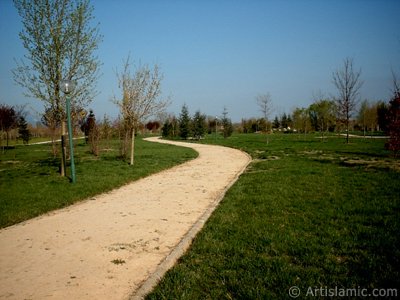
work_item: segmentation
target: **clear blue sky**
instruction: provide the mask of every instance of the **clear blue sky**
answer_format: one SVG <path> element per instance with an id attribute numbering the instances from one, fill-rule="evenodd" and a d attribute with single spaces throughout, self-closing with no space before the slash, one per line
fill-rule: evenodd
<path id="1" fill-rule="evenodd" d="M 208 115 L 220 115 L 225 105 L 232 120 L 261 116 L 255 100 L 256 95 L 270 92 L 274 107 L 272 118 L 275 114 L 290 113 L 294 107 L 307 106 L 312 103 L 313 95 L 320 91 L 328 96 L 336 94 L 332 81 L 332 72 L 341 67 L 344 58 L 353 57 L 356 68 L 361 68 L 364 84 L 360 97 L 371 100 L 389 100 L 391 85 L 391 68 L 400 75 L 400 0 L 292 0 L 271 1 L 241 0 L 204 0 L 200 1 L 180 0 L 159 1 L 103 0 L 92 0 L 96 20 L 100 22 L 100 31 L 105 37 L 97 53 L 102 63 L 102 76 L 98 82 L 99 95 L 90 105 L 99 120 L 106 113 L 112 117 L 118 116 L 118 109 L 110 100 L 113 95 L 120 96 L 115 73 L 115 68 L 121 68 L 123 60 L 130 54 L 136 62 L 159 64 L 164 75 L 163 96 L 171 96 L 172 103 L 168 111 L 178 115 L 183 104 L 187 104 L 192 115 L 198 109 Z M 43 106 L 40 101 L 23 97 L 23 89 L 13 83 L 11 69 L 15 67 L 14 58 L 21 58 L 25 53 L 18 36 L 22 24 L 11 0 L 0 0 L 0 26 L 1 44 L 0 67 L 0 103 L 20 104 L 27 103 L 41 113 Z"/>

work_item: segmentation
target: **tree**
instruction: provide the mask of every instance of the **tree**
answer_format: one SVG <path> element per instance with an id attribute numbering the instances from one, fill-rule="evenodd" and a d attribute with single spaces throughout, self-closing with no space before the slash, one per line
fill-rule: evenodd
<path id="1" fill-rule="evenodd" d="M 310 122 L 310 117 L 308 109 L 304 108 L 296 108 L 293 112 L 293 124 L 294 128 L 300 132 L 302 132 L 306 135 L 309 130 L 311 125 Z"/>
<path id="2" fill-rule="evenodd" d="M 377 120 L 379 128 L 379 130 L 386 132 L 387 132 L 388 128 L 388 106 L 385 102 L 381 101 L 379 101 L 377 105 Z"/>
<path id="3" fill-rule="evenodd" d="M 334 101 L 326 100 L 320 100 L 310 105 L 308 110 L 309 112 L 311 123 L 314 126 L 315 130 L 320 130 L 322 138 L 324 138 L 324 133 L 331 127 L 335 124 L 336 118 L 336 106 Z"/>
<path id="4" fill-rule="evenodd" d="M 65 116 L 65 102 L 60 92 L 60 81 L 66 78 L 77 82 L 76 90 L 70 95 L 72 108 L 77 105 L 84 107 L 95 97 L 95 83 L 99 75 L 100 60 L 93 54 L 97 49 L 102 37 L 99 33 L 98 25 L 93 27 L 93 8 L 87 0 L 14 0 L 15 6 L 22 20 L 23 28 L 19 36 L 27 53 L 24 57 L 31 63 L 27 63 L 21 58 L 13 72 L 15 82 L 26 89 L 25 95 L 36 98 L 44 102 L 46 118 L 51 126 L 61 123 L 61 136 L 66 135 Z M 66 175 L 63 168 L 65 156 L 61 157 L 61 176 Z"/>
<path id="5" fill-rule="evenodd" d="M 114 103 L 119 106 L 124 128 L 124 136 L 123 141 L 125 144 L 130 140 L 130 165 L 134 165 L 134 146 L 135 134 L 140 124 L 145 122 L 148 117 L 153 116 L 165 110 L 169 103 L 169 101 L 161 99 L 161 82 L 163 77 L 159 70 L 158 66 L 156 65 L 151 69 L 147 65 L 136 67 L 133 75 L 130 70 L 130 66 L 129 57 L 125 60 L 123 71 L 117 74 L 119 86 L 122 90 L 122 99 L 116 99 L 114 96 Z"/>
<path id="6" fill-rule="evenodd" d="M 371 103 L 371 104 L 366 100 L 364 100 L 361 104 L 360 106 L 359 113 L 357 120 L 361 125 L 362 123 L 362 127 L 364 134 L 364 138 L 367 130 L 374 131 L 378 125 L 378 112 L 377 114 L 378 109 L 378 105 L 376 102 L 375 104 Z"/>
<path id="7" fill-rule="evenodd" d="M 145 128 L 149 131 L 153 133 L 155 131 L 157 131 L 160 127 L 160 122 L 156 121 L 150 121 L 146 123 Z"/>
<path id="8" fill-rule="evenodd" d="M 162 131 L 162 136 L 166 138 L 172 138 L 176 137 L 177 133 L 178 123 L 178 121 L 175 116 L 171 115 L 169 117 L 165 118 L 165 121 L 162 127 L 161 133 Z"/>
<path id="9" fill-rule="evenodd" d="M 18 120 L 18 116 L 16 111 L 15 111 L 14 107 L 3 104 L 0 104 L 0 130 L 6 132 L 6 145 L 8 148 L 9 144 L 9 132 L 13 129 L 17 127 Z"/>
<path id="10" fill-rule="evenodd" d="M 279 129 L 281 125 L 280 121 L 279 120 L 278 116 L 275 116 L 275 118 L 272 124 L 273 128 L 275 129 Z"/>
<path id="11" fill-rule="evenodd" d="M 195 113 L 192 120 L 192 128 L 193 138 L 198 140 L 203 137 L 207 130 L 206 117 L 204 114 L 202 114 L 199 110 L 195 112 Z"/>
<path id="12" fill-rule="evenodd" d="M 104 114 L 103 119 L 100 130 L 101 132 L 101 138 L 107 140 L 105 141 L 109 141 L 112 136 L 113 132 L 113 130 L 111 122 L 107 114 Z"/>
<path id="13" fill-rule="evenodd" d="M 224 138 L 227 138 L 232 135 L 233 131 L 233 127 L 232 124 L 231 119 L 227 117 L 228 113 L 227 109 L 225 106 L 224 109 L 222 113 L 221 123 L 223 128 L 223 134 Z"/>
<path id="14" fill-rule="evenodd" d="M 394 89 L 393 91 L 394 95 L 389 103 L 388 114 L 387 113 L 388 119 L 388 126 L 389 140 L 386 146 L 389 150 L 393 151 L 395 158 L 400 151 L 400 87 L 393 72 L 394 84 Z"/>
<path id="15" fill-rule="evenodd" d="M 101 135 L 99 127 L 96 122 L 96 118 L 94 114 L 93 110 L 90 110 L 88 115 L 86 119 L 82 125 L 81 128 L 85 135 L 85 142 L 90 145 L 90 149 L 91 153 L 98 157 L 99 153 L 99 143 Z"/>
<path id="16" fill-rule="evenodd" d="M 272 111 L 272 102 L 271 97 L 269 93 L 265 94 L 261 94 L 256 97 L 256 100 L 261 112 L 262 112 L 266 124 L 268 124 L 268 118 L 270 114 Z M 266 135 L 267 139 L 267 144 L 269 143 L 268 136 L 269 135 Z M 268 127 L 265 132 L 268 134 Z"/>
<path id="17" fill-rule="evenodd" d="M 190 136 L 191 132 L 191 130 L 190 125 L 191 121 L 188 109 L 188 108 L 185 103 L 182 107 L 181 112 L 179 118 L 179 135 L 182 139 L 186 139 Z"/>
<path id="18" fill-rule="evenodd" d="M 28 125 L 26 121 L 24 116 L 19 116 L 18 121 L 18 130 L 19 138 L 21 138 L 24 144 L 28 144 L 31 136 L 30 132 L 28 128 Z"/>
<path id="19" fill-rule="evenodd" d="M 281 115 L 281 119 L 280 123 L 282 128 L 286 130 L 288 127 L 289 126 L 288 117 L 286 114 L 287 113 L 283 113 L 282 117 Z"/>
<path id="20" fill-rule="evenodd" d="M 172 125 L 170 121 L 171 120 L 166 119 L 162 127 L 161 134 L 162 132 L 162 137 L 167 138 L 172 137 Z"/>
<path id="21" fill-rule="evenodd" d="M 346 142 L 349 143 L 349 127 L 350 119 L 357 105 L 358 99 L 359 91 L 363 84 L 360 78 L 361 74 L 361 70 L 355 72 L 353 65 L 353 59 L 349 58 L 345 58 L 343 65 L 343 69 L 337 71 L 333 73 L 333 82 L 338 91 L 337 104 L 339 117 L 344 120 L 346 128 Z"/>

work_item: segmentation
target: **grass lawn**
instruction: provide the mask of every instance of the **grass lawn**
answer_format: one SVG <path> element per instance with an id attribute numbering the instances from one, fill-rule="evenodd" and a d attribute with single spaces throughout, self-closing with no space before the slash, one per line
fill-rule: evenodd
<path id="1" fill-rule="evenodd" d="M 268 146 L 263 135 L 243 134 L 224 139 L 211 136 L 202 142 L 220 144 L 242 149 L 251 154 L 254 160 L 237 182 L 227 193 L 224 199 L 194 241 L 190 249 L 166 275 L 147 299 L 291 299 L 288 293 L 290 287 L 297 286 L 301 292 L 300 299 L 304 298 L 309 288 L 400 288 L 400 165 L 383 147 L 385 140 L 363 139 L 352 139 L 350 144 L 345 144 L 343 138 L 330 137 L 323 142 L 314 135 L 306 136 L 277 134 L 270 136 Z"/>
<path id="2" fill-rule="evenodd" d="M 13 149 L 8 149 L 4 153 L 0 151 L 0 227 L 8 226 L 65 206 L 123 185 L 129 182 L 170 167 L 196 157 L 197 153 L 191 149 L 156 143 L 147 142 L 137 137 L 136 144 L 135 166 L 129 166 L 127 162 L 118 159 L 119 151 L 118 141 L 113 141 L 101 145 L 102 152 L 99 158 L 90 154 L 88 146 L 81 140 L 76 140 L 75 155 L 76 172 L 77 184 L 69 184 L 69 179 L 60 177 L 58 172 L 59 164 L 59 158 L 54 159 L 51 154 L 51 144 L 43 145 L 17 146 Z M 70 169 L 68 165 L 67 171 L 69 176 Z"/>

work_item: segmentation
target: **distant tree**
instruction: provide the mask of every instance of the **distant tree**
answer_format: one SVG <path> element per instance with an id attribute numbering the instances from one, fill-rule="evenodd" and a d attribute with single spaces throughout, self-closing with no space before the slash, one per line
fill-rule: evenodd
<path id="1" fill-rule="evenodd" d="M 300 132 L 304 132 L 305 136 L 310 129 L 311 124 L 310 123 L 310 118 L 308 109 L 304 108 L 297 108 L 292 112 L 293 118 L 293 124 L 294 128 Z"/>
<path id="2" fill-rule="evenodd" d="M 171 115 L 169 117 L 165 118 L 165 120 L 161 130 L 162 136 L 165 138 L 175 138 L 177 135 L 177 129 L 179 126 L 178 121 L 175 116 Z"/>
<path id="3" fill-rule="evenodd" d="M 182 107 L 181 112 L 179 118 L 179 135 L 182 139 L 186 139 L 190 136 L 191 132 L 191 119 L 189 113 L 188 108 L 185 103 Z"/>
<path id="4" fill-rule="evenodd" d="M 293 127 L 293 122 L 292 117 L 289 113 L 287 116 L 287 127 L 288 129 Z"/>
<path id="5" fill-rule="evenodd" d="M 268 129 L 266 128 L 270 128 L 271 124 L 270 122 L 266 123 L 264 118 L 254 119 L 256 118 L 253 118 L 249 119 L 242 119 L 241 124 L 241 131 L 244 133 L 252 133 L 260 131 L 260 130 L 265 131 Z"/>
<path id="6" fill-rule="evenodd" d="M 275 129 L 279 129 L 281 126 L 281 124 L 278 117 L 279 116 L 275 116 L 275 118 L 272 124 L 272 127 Z"/>
<path id="7" fill-rule="evenodd" d="M 223 129 L 223 134 L 224 138 L 227 138 L 232 135 L 233 131 L 233 127 L 232 122 L 230 118 L 228 118 L 228 112 L 226 107 L 224 107 L 222 114 L 221 122 Z"/>
<path id="8" fill-rule="evenodd" d="M 268 124 L 268 118 L 272 111 L 272 102 L 271 95 L 268 93 L 264 94 L 261 94 L 256 97 L 256 100 L 260 110 L 262 113 L 266 124 Z M 267 130 L 265 132 L 266 134 L 267 144 L 269 143 L 268 134 L 268 127 Z"/>
<path id="9" fill-rule="evenodd" d="M 31 134 L 28 128 L 28 124 L 26 121 L 24 116 L 19 116 L 18 121 L 18 130 L 19 138 L 21 138 L 24 144 L 28 144 L 31 136 Z"/>
<path id="10" fill-rule="evenodd" d="M 150 121 L 146 123 L 145 128 L 151 132 L 157 131 L 160 127 L 160 123 L 157 121 Z"/>
<path id="11" fill-rule="evenodd" d="M 259 118 L 255 120 L 254 120 L 251 126 L 254 132 L 262 131 L 263 132 L 267 132 L 271 126 L 270 122 L 269 121 L 267 122 L 266 123 L 265 118 Z"/>
<path id="12" fill-rule="evenodd" d="M 217 123 L 216 118 L 217 117 L 211 116 L 207 116 L 207 121 L 206 119 L 207 125 L 207 130 L 208 134 L 211 134 L 216 132 Z"/>
<path id="13" fill-rule="evenodd" d="M 338 91 L 337 104 L 339 117 L 344 120 L 346 128 L 346 142 L 349 143 L 349 129 L 350 119 L 357 105 L 359 91 L 363 84 L 360 78 L 361 74 L 361 70 L 355 72 L 353 65 L 353 59 L 346 58 L 343 65 L 343 69 L 337 71 L 333 73 L 333 82 Z"/>
<path id="14" fill-rule="evenodd" d="M 161 134 L 162 132 L 162 137 L 167 138 L 173 137 L 172 136 L 172 125 L 169 119 L 166 119 L 162 127 Z"/>
<path id="15" fill-rule="evenodd" d="M 281 117 L 280 123 L 282 128 L 285 129 L 289 126 L 288 119 L 288 115 L 287 117 L 286 113 L 283 113 L 283 115 Z"/>
<path id="16" fill-rule="evenodd" d="M 366 100 L 365 100 L 360 104 L 359 114 L 357 118 L 358 123 L 361 124 L 363 131 L 364 136 L 366 136 L 366 132 L 367 130 L 374 131 L 378 125 L 378 122 L 377 103 L 370 103 Z"/>
<path id="17" fill-rule="evenodd" d="M 204 114 L 202 114 L 199 110 L 195 112 L 195 113 L 192 120 L 192 130 L 193 138 L 198 140 L 203 137 L 207 130 L 206 117 Z"/>
<path id="18" fill-rule="evenodd" d="M 379 101 L 377 105 L 377 120 L 379 128 L 380 131 L 387 132 L 388 130 L 388 113 L 389 109 L 387 104 L 385 102 L 381 101 Z"/>
<path id="19" fill-rule="evenodd" d="M 122 90 L 122 99 L 116 99 L 114 96 L 114 103 L 119 106 L 123 124 L 124 131 L 122 143 L 125 145 L 121 149 L 125 149 L 121 155 L 125 156 L 129 139 L 130 141 L 130 165 L 134 165 L 134 145 L 136 131 L 140 124 L 144 122 L 148 117 L 153 116 L 163 111 L 169 104 L 169 100 L 160 99 L 161 91 L 161 82 L 163 77 L 156 64 L 152 70 L 147 66 L 143 66 L 137 67 L 133 75 L 130 70 L 129 56 L 125 61 L 123 71 L 117 74 L 119 86 Z"/>
<path id="20" fill-rule="evenodd" d="M 52 117 L 48 124 L 52 125 L 61 123 L 61 136 L 66 135 L 65 117 L 65 102 L 60 90 L 60 81 L 66 78 L 78 82 L 76 88 L 71 95 L 71 108 L 77 105 L 84 107 L 96 96 L 95 84 L 99 74 L 100 61 L 94 53 L 97 49 L 102 37 L 99 33 L 98 25 L 93 26 L 93 8 L 88 0 L 14 0 L 15 6 L 22 20 L 23 29 L 19 35 L 27 54 L 25 58 L 30 62 L 28 63 L 21 58 L 13 72 L 15 82 L 26 89 L 26 95 L 40 100 L 44 102 L 47 118 Z M 65 176 L 65 156 L 61 157 L 61 175 Z"/>
<path id="21" fill-rule="evenodd" d="M 111 139 L 113 132 L 113 130 L 111 122 L 107 114 L 104 114 L 102 122 L 100 128 L 101 134 L 101 138 L 107 140 L 105 141 L 109 141 Z"/>
<path id="22" fill-rule="evenodd" d="M 324 133 L 329 130 L 330 127 L 334 126 L 336 119 L 336 105 L 334 101 L 326 100 L 319 100 L 310 105 L 309 109 L 308 109 L 310 117 L 311 124 L 313 125 L 315 129 L 321 132 L 322 139 L 324 137 Z"/>
<path id="23" fill-rule="evenodd" d="M 6 145 L 8 148 L 9 144 L 9 134 L 11 130 L 17 127 L 18 123 L 18 115 L 13 106 L 9 106 L 5 104 L 0 104 L 0 130 L 5 132 L 6 134 Z"/>

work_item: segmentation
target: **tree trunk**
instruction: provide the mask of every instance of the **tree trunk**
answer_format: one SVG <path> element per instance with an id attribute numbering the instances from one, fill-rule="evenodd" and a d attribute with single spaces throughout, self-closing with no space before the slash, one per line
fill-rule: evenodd
<path id="1" fill-rule="evenodd" d="M 346 126 L 346 134 L 347 132 L 346 137 L 346 143 L 349 144 L 349 115 L 347 111 Z"/>
<path id="2" fill-rule="evenodd" d="M 130 161 L 130 165 L 133 165 L 134 163 L 134 152 L 135 136 L 135 129 L 133 126 L 132 130 L 131 145 Z"/>

